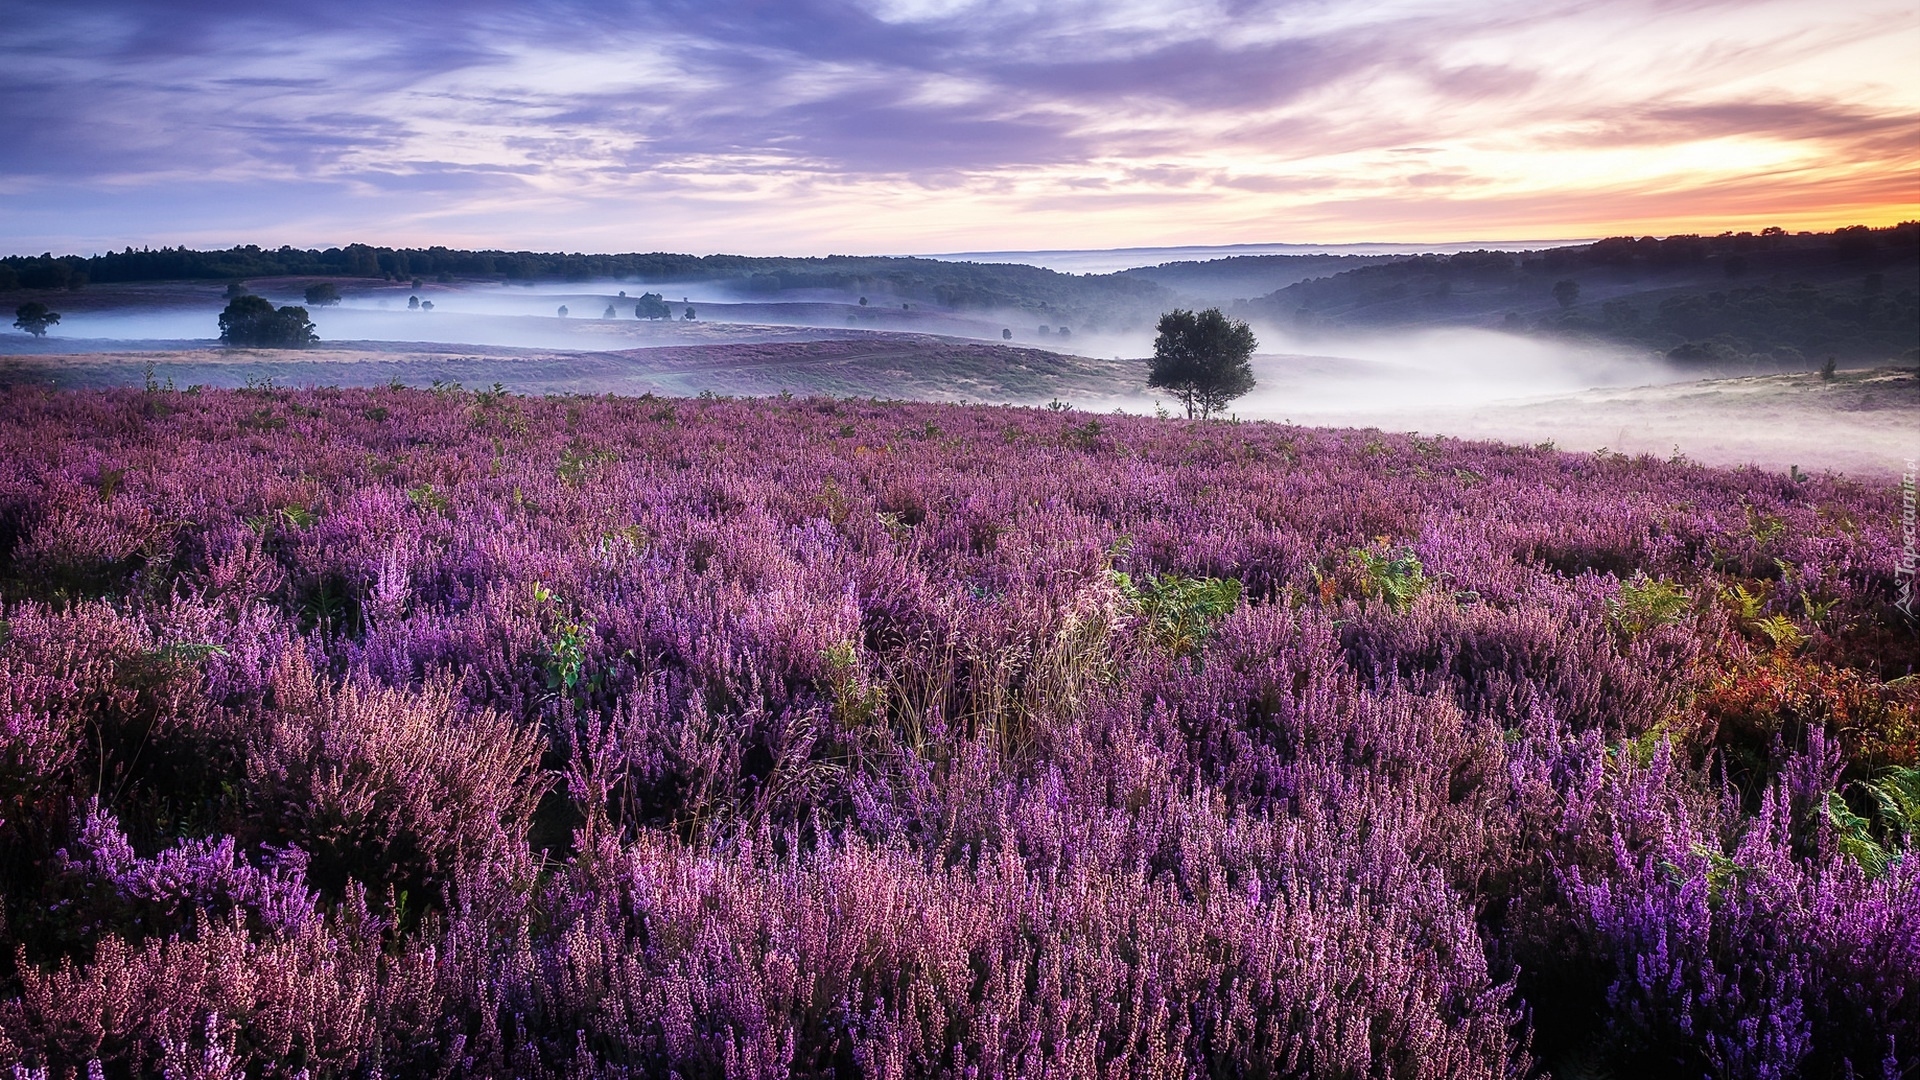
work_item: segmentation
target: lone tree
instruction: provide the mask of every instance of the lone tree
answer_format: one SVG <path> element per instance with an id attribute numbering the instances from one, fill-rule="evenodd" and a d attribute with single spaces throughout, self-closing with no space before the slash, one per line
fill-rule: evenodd
<path id="1" fill-rule="evenodd" d="M 318 338 L 305 307 L 287 306 L 275 309 L 269 301 L 257 296 L 246 295 L 234 298 L 219 316 L 220 338 L 225 344 L 268 347 L 299 348 L 316 342 Z"/>
<path id="2" fill-rule="evenodd" d="M 44 336 L 50 327 L 60 322 L 61 318 L 59 314 L 48 309 L 45 304 L 37 301 L 31 301 L 22 304 L 16 308 L 16 317 L 13 326 L 38 338 Z"/>
<path id="3" fill-rule="evenodd" d="M 341 295 L 337 287 L 331 283 L 317 283 L 308 287 L 305 291 L 305 301 L 308 306 L 317 307 L 337 306 L 341 301 Z"/>
<path id="4" fill-rule="evenodd" d="M 1216 307 L 1198 313 L 1177 309 L 1161 316 L 1147 386 L 1169 391 L 1184 404 L 1188 418 L 1207 418 L 1223 410 L 1228 402 L 1250 391 L 1256 385 L 1249 361 L 1258 343 L 1246 322 L 1228 318 Z"/>
<path id="5" fill-rule="evenodd" d="M 1577 282 L 1570 279 L 1558 281 L 1552 288 L 1552 295 L 1563 309 L 1569 308 L 1577 301 L 1580 294 L 1580 287 Z"/>

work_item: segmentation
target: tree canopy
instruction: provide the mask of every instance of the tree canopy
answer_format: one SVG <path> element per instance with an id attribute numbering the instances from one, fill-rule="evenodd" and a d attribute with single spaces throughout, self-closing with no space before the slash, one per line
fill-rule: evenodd
<path id="1" fill-rule="evenodd" d="M 59 314 L 48 309 L 45 304 L 37 301 L 31 301 L 22 304 L 17 308 L 14 326 L 36 337 L 43 337 L 50 327 L 62 320 Z"/>
<path id="2" fill-rule="evenodd" d="M 1168 390 L 1185 405 L 1188 418 L 1207 418 L 1223 410 L 1228 402 L 1248 392 L 1256 385 L 1249 360 L 1258 343 L 1246 322 L 1226 317 L 1217 307 L 1198 312 L 1179 309 L 1164 314 L 1159 321 L 1148 387 Z"/>
<path id="3" fill-rule="evenodd" d="M 670 306 L 664 299 L 663 295 L 657 292 L 646 292 L 639 297 L 635 310 L 636 318 L 654 320 L 672 319 L 672 312 Z"/>
<path id="4" fill-rule="evenodd" d="M 305 307 L 287 306 L 275 309 L 269 301 L 257 296 L 246 295 L 234 298 L 219 316 L 220 338 L 226 344 L 271 347 L 303 347 L 318 341 L 317 335 Z"/>
<path id="5" fill-rule="evenodd" d="M 329 281 L 310 285 L 305 291 L 305 299 L 307 306 L 322 307 L 338 305 L 342 300 L 338 287 Z"/>

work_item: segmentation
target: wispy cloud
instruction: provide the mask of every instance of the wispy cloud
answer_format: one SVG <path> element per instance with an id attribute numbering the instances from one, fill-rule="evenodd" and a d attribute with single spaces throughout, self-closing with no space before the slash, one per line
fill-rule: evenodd
<path id="1" fill-rule="evenodd" d="M 994 246 L 1517 236 L 1894 219 L 1920 208 L 1910 180 L 1920 161 L 1920 87 L 1909 74 L 1920 26 L 1902 3 L 1680 2 L 1448 4 L 1439 0 L 978 3 L 961 0 L 745 0 L 579 3 L 190 3 L 126 0 L 45 5 L 0 1 L 0 102 L 10 123 L 0 151 L 0 241 L 13 250 L 172 242 L 462 242 L 605 248 L 670 246 L 700 250 L 904 250 Z"/>

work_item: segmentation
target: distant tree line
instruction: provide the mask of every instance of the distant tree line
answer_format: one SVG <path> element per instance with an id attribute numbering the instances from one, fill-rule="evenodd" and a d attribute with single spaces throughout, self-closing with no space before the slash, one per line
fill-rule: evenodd
<path id="1" fill-rule="evenodd" d="M 212 252 L 180 248 L 131 248 L 94 256 L 11 256 L 0 260 L 0 289 L 71 289 L 94 283 L 299 276 L 364 278 L 395 281 L 474 279 L 516 282 L 612 279 L 646 282 L 731 281 L 747 292 L 773 294 L 801 289 L 887 294 L 955 308 L 1011 308 L 1059 318 L 1071 314 L 1082 323 L 1143 323 L 1156 317 L 1172 295 L 1157 283 L 1119 275 L 1075 275 L 1019 264 L 994 264 L 873 256 L 832 256 L 803 258 L 637 253 L 599 255 L 426 248 L 389 248 L 355 244 L 321 250 L 250 245 Z"/>
<path id="2" fill-rule="evenodd" d="M 927 297 L 960 306 L 997 301 L 1010 294 L 1043 300 L 1090 287 L 1146 300 L 1159 300 L 1166 290 L 1128 274 L 1075 275 L 1019 264 L 993 264 L 879 256 L 769 257 L 651 253 L 599 254 L 385 247 L 355 244 L 321 250 L 250 245 L 204 252 L 183 247 L 133 248 L 87 257 L 50 254 L 0 257 L 0 288 L 59 289 L 98 283 L 292 276 L 356 277 L 408 281 L 445 276 L 513 280 L 635 279 L 644 282 L 739 278 L 749 290 L 772 293 L 803 289 L 840 289 L 864 285 L 891 286 L 896 294 L 946 293 Z M 1791 234 L 1775 229 L 1718 236 L 1622 237 L 1522 256 L 1501 252 L 1471 252 L 1450 256 L 1417 256 L 1349 271 L 1359 275 L 1445 267 L 1449 273 L 1503 272 L 1517 268 L 1564 278 L 1567 271 L 1585 267 L 1654 273 L 1719 259 L 1729 278 L 1766 272 L 1779 255 L 1793 262 L 1811 252 L 1865 264 L 1913 253 L 1920 224 L 1910 222 L 1884 229 L 1855 226 L 1827 234 Z"/>
<path id="3" fill-rule="evenodd" d="M 1658 351 L 1682 362 L 1752 360 L 1790 366 L 1828 354 L 1862 362 L 1904 355 L 1920 338 L 1920 222 L 1884 228 L 1851 227 L 1828 233 L 1789 233 L 1779 229 L 1714 236 L 1624 237 L 1539 252 L 1474 251 L 1450 255 L 1417 255 L 1302 281 L 1233 307 L 1234 314 L 1277 322 L 1301 333 L 1455 324 L 1594 339 Z"/>

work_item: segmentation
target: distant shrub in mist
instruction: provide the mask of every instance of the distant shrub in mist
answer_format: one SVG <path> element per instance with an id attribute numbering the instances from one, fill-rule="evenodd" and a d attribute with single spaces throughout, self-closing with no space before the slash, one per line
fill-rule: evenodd
<path id="1" fill-rule="evenodd" d="M 306 309 L 298 306 L 284 306 L 277 309 L 268 301 L 258 296 L 242 295 L 231 300 L 218 319 L 221 341 L 227 344 L 263 347 L 291 348 L 304 347 L 317 341 L 318 337 Z"/>
<path id="2" fill-rule="evenodd" d="M 671 308 L 660 293 L 646 292 L 639 297 L 635 309 L 636 319 L 655 320 L 667 320 L 672 318 Z"/>
<path id="3" fill-rule="evenodd" d="M 46 304 L 38 301 L 30 301 L 17 306 L 13 326 L 37 338 L 44 336 L 50 328 L 58 324 L 61 320 L 60 314 L 49 309 Z"/>

